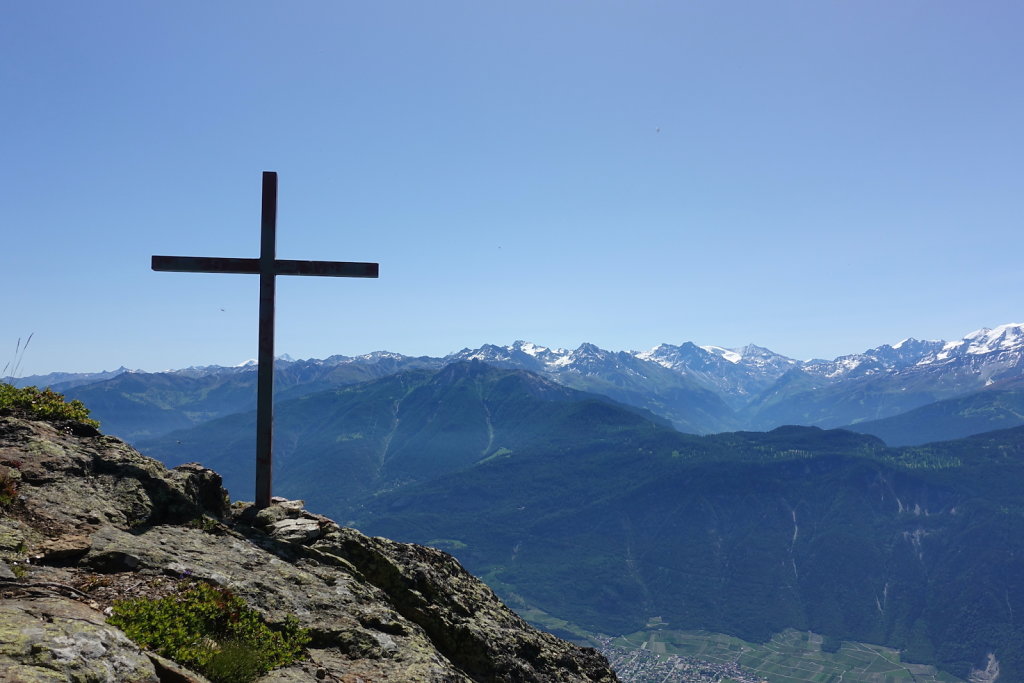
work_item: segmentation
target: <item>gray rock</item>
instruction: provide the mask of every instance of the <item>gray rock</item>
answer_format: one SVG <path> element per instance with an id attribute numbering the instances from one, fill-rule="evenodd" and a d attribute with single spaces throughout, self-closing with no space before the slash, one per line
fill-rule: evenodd
<path id="1" fill-rule="evenodd" d="M 57 597 L 45 598 L 0 600 L 0 680 L 32 682 L 36 681 L 159 682 L 156 671 L 148 656 L 126 637 L 120 630 L 106 624 L 102 614 L 78 602 Z"/>
<path id="2" fill-rule="evenodd" d="M 318 538 L 322 535 L 320 524 L 317 520 L 299 518 L 297 519 L 285 519 L 270 525 L 269 534 L 273 539 L 292 543 L 305 544 Z"/>
<path id="3" fill-rule="evenodd" d="M 307 658 L 265 675 L 263 683 L 326 680 L 469 682 L 473 681 L 572 682 L 617 680 L 602 656 L 533 629 L 500 602 L 490 590 L 442 551 L 365 536 L 303 509 L 302 502 L 279 499 L 263 511 L 244 505 L 230 506 L 216 473 L 193 463 L 169 470 L 114 438 L 63 431 L 45 423 L 0 416 L 0 462 L 17 462 L 21 481 L 19 492 L 26 514 L 18 519 L 0 517 L 0 560 L 21 562 L 30 557 L 36 585 L 100 586 L 122 599 L 146 594 L 179 581 L 202 580 L 230 589 L 273 623 L 293 617 L 312 634 Z M 0 596 L 0 679 L 15 666 L 24 680 L 152 681 L 163 680 L 202 681 L 196 674 L 151 661 L 114 628 L 104 624 L 101 613 L 64 597 L 28 599 L 13 590 Z M 78 622 L 58 616 L 60 610 L 81 615 Z M 54 613 L 48 624 L 39 615 L 44 607 Z"/>
<path id="4" fill-rule="evenodd" d="M 172 661 L 152 652 L 146 653 L 153 665 L 157 675 L 161 683 L 211 683 L 206 677 L 185 668 Z"/>
<path id="5" fill-rule="evenodd" d="M 66 562 L 85 555 L 90 547 L 90 541 L 88 537 L 82 534 L 69 534 L 55 539 L 51 539 L 44 542 L 38 547 L 39 559 L 47 563 Z"/>

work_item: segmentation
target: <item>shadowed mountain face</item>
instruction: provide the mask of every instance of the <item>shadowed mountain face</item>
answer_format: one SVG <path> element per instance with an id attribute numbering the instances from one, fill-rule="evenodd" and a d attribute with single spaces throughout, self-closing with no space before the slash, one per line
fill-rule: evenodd
<path id="1" fill-rule="evenodd" d="M 191 368 L 174 372 L 158 373 L 124 372 L 103 381 L 87 384 L 56 385 L 70 399 L 78 399 L 84 402 L 108 432 L 133 442 L 149 439 L 218 418 L 255 409 L 256 370 L 253 365 L 235 367 Z M 439 368 L 440 362 L 385 353 L 377 353 L 357 358 L 334 357 L 324 360 L 278 362 L 275 371 L 275 399 L 282 400 L 367 381 L 415 368 Z"/>
<path id="2" fill-rule="evenodd" d="M 650 432 L 609 445 L 550 452 L 523 452 L 376 498 L 361 513 L 360 529 L 444 546 L 504 594 L 601 633 L 621 633 L 641 629 L 652 617 L 660 617 L 672 628 L 720 631 L 759 641 L 786 627 L 813 630 L 836 638 L 882 643 L 904 650 L 905 660 L 934 663 L 961 677 L 983 664 L 988 652 L 996 652 L 1008 681 L 1024 677 L 1024 631 L 1017 617 L 1024 601 L 1024 427 L 920 448 L 889 449 L 875 439 L 843 431 L 788 427 L 765 434 L 741 433 L 698 438 Z"/>
<path id="3" fill-rule="evenodd" d="M 910 445 L 960 438 L 989 431 L 1024 425 L 1024 391 L 1019 390 L 988 390 L 932 403 L 886 419 L 862 422 L 846 427 L 851 430 L 877 436 L 893 446 Z"/>
<path id="4" fill-rule="evenodd" d="M 639 409 L 618 405 L 606 398 L 574 390 L 526 372 L 502 370 L 478 361 L 451 364 L 439 371 L 412 371 L 353 386 L 279 402 L 275 412 L 275 490 L 286 496 L 299 493 L 315 509 L 346 518 L 368 496 L 461 469 L 526 448 L 552 448 L 612 440 L 623 430 L 674 432 L 660 419 Z M 227 487 L 238 496 L 248 496 L 254 476 L 255 416 L 252 412 L 225 417 L 158 439 L 139 443 L 145 453 L 171 464 L 197 459 L 221 471 Z"/>

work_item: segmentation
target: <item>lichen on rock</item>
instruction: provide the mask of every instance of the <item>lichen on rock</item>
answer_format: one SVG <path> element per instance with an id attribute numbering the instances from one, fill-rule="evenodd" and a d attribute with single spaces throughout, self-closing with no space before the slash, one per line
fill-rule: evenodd
<path id="1" fill-rule="evenodd" d="M 153 664 L 147 655 L 141 651 L 117 628 L 107 625 L 103 614 L 77 601 L 56 597 L 35 597 L 0 600 L 0 681 L 63 681 L 67 680 L 96 681 L 159 681 Z"/>

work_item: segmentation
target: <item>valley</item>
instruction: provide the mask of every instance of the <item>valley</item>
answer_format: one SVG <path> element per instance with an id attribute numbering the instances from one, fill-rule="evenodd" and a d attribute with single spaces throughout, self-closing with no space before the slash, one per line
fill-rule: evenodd
<path id="1" fill-rule="evenodd" d="M 964 679 L 939 671 L 934 666 L 901 661 L 899 650 L 853 641 L 839 641 L 819 634 L 788 629 L 772 635 L 766 642 L 751 642 L 729 635 L 701 630 L 676 630 L 659 617 L 649 619 L 643 630 L 618 636 L 595 634 L 544 612 L 513 593 L 508 602 L 532 624 L 569 640 L 596 648 L 606 656 L 621 679 L 627 683 L 830 683 L 965 683 Z M 975 670 L 970 683 L 980 683 L 983 672 Z"/>
<path id="2" fill-rule="evenodd" d="M 987 642 L 997 651 L 1010 681 L 1019 666 L 1020 628 L 1013 616 L 1024 598 L 1019 581 L 1023 548 L 1018 486 L 1024 465 L 1024 433 L 1020 429 L 922 448 L 893 450 L 848 432 L 795 428 L 762 434 L 723 435 L 690 441 L 658 434 L 618 450 L 561 451 L 556 458 L 522 453 L 374 499 L 358 526 L 368 532 L 420 542 L 439 541 L 513 606 L 534 608 L 590 632 L 627 633 L 643 630 L 651 613 L 661 614 L 672 629 L 709 628 L 735 634 L 750 642 L 765 641 L 786 628 L 828 634 L 832 642 L 870 642 L 901 650 L 910 661 L 928 663 L 964 677 L 984 661 Z M 572 629 L 523 610 L 523 614 L 559 634 L 573 634 Z"/>
<path id="3" fill-rule="evenodd" d="M 623 680 L 635 683 L 812 683 L 964 683 L 962 679 L 940 672 L 932 666 L 902 662 L 898 650 L 856 642 L 844 642 L 833 652 L 823 650 L 824 637 L 818 634 L 788 630 L 774 635 L 765 643 L 751 643 L 734 637 L 701 631 L 656 630 L 639 632 L 615 638 L 597 637 L 598 646 Z"/>

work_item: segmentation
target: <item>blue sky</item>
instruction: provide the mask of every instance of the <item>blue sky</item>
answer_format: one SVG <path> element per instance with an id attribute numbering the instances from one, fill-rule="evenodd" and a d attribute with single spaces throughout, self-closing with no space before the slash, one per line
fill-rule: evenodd
<path id="1" fill-rule="evenodd" d="M 419 355 L 524 339 L 551 346 L 636 349 L 686 341 L 732 347 L 754 342 L 795 358 L 832 357 L 904 338 L 957 338 L 979 327 L 1023 321 L 1024 115 L 1024 5 L 1016 1 L 826 0 L 450 2 L 8 2 L 0 25 L 2 268 L 4 287 L 0 366 L 13 357 L 17 339 L 35 333 L 19 374 L 237 363 L 256 355 L 256 276 L 153 273 L 151 254 L 255 257 L 258 253 L 260 172 L 280 172 L 278 257 L 381 262 L 381 279 L 278 278 L 277 350 L 298 358 L 386 350 Z"/>

